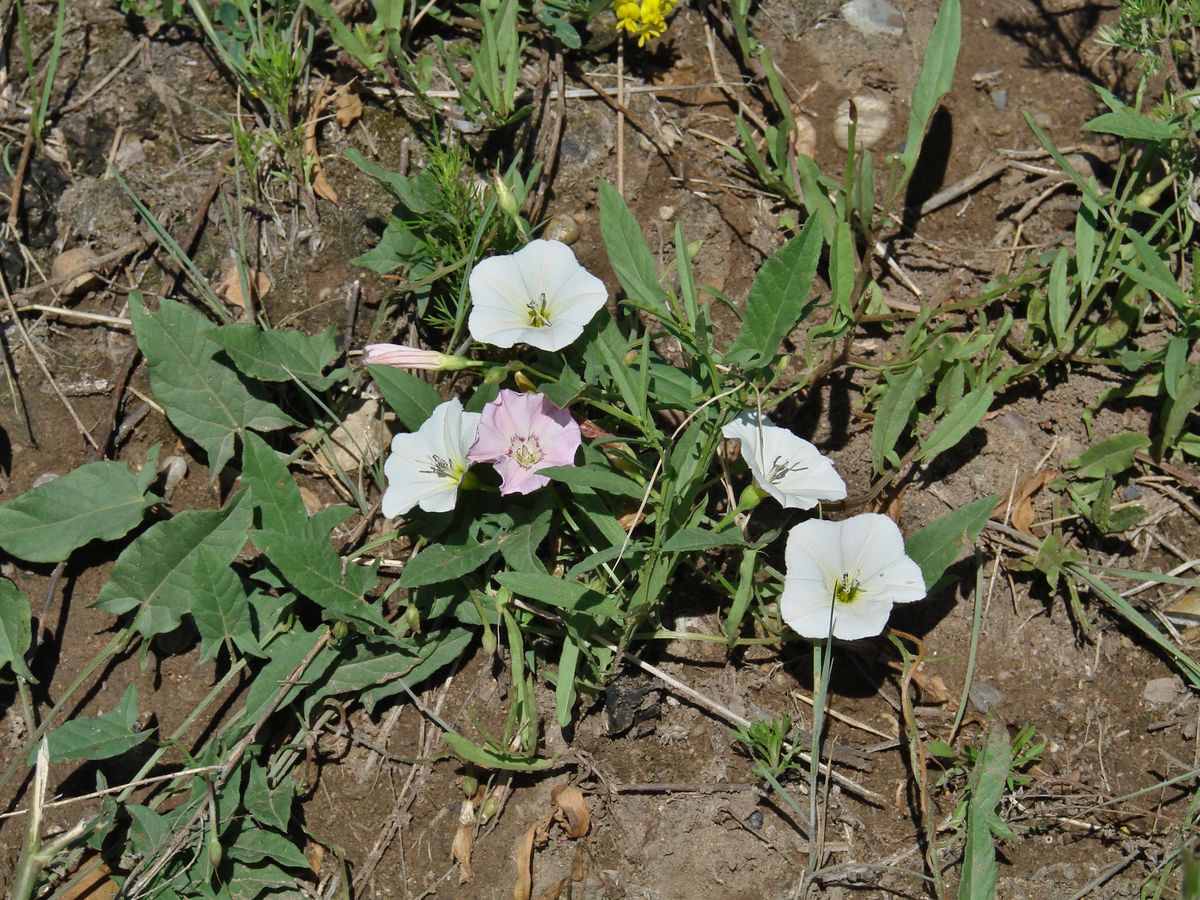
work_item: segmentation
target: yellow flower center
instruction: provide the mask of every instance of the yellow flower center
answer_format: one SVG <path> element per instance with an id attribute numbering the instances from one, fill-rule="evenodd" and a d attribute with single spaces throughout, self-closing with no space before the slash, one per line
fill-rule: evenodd
<path id="1" fill-rule="evenodd" d="M 851 577 L 848 573 L 844 573 L 837 581 L 834 586 L 833 595 L 835 602 L 848 604 L 854 602 L 861 592 L 860 581 Z"/>
<path id="2" fill-rule="evenodd" d="M 456 483 L 460 483 L 466 470 L 461 464 L 453 463 L 437 454 L 433 454 L 428 461 L 428 468 L 422 471 L 436 476 L 451 479 Z"/>
<path id="3" fill-rule="evenodd" d="M 510 444 L 510 456 L 524 468 L 530 468 L 538 462 L 543 456 L 539 441 L 536 436 L 531 435 L 526 437 L 513 437 Z"/>
<path id="4" fill-rule="evenodd" d="M 548 327 L 551 323 L 550 316 L 547 309 L 547 299 L 545 293 L 541 293 L 536 301 L 531 299 L 527 305 L 529 324 L 532 327 L 537 328 Z"/>

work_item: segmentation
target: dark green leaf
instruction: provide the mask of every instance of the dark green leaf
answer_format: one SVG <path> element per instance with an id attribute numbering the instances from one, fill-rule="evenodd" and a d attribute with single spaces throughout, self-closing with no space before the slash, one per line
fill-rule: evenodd
<path id="1" fill-rule="evenodd" d="M 470 542 L 462 545 L 432 544 L 413 557 L 405 567 L 400 580 L 400 586 L 410 588 L 457 579 L 476 570 L 499 551 L 499 541 L 494 539 L 482 542 Z"/>
<path id="2" fill-rule="evenodd" d="M 206 332 L 206 337 L 221 345 L 238 370 L 251 378 L 283 383 L 296 378 L 318 391 L 328 388 L 332 383 L 345 375 L 347 370 L 343 369 L 325 375 L 324 371 L 337 357 L 333 327 L 311 337 L 300 332 L 261 328 L 255 324 L 240 323 L 220 326 Z"/>
<path id="3" fill-rule="evenodd" d="M 1107 439 L 1093 446 L 1079 456 L 1067 463 L 1068 468 L 1073 470 L 1078 478 L 1097 478 L 1119 474 L 1133 465 L 1135 453 L 1150 446 L 1150 440 L 1145 434 L 1125 432 Z"/>
<path id="4" fill-rule="evenodd" d="M 538 473 L 574 488 L 581 487 L 604 491 L 608 493 L 639 499 L 645 494 L 645 487 L 632 480 L 611 470 L 591 465 L 585 466 L 558 466 L 539 469 Z"/>
<path id="5" fill-rule="evenodd" d="M 602 236 L 611 266 L 627 295 L 631 298 L 651 306 L 659 306 L 666 295 L 659 284 L 654 261 L 636 219 L 614 187 L 606 181 L 601 181 L 599 189 L 600 223 Z"/>
<path id="6" fill-rule="evenodd" d="M 225 642 L 230 641 L 243 653 L 261 656 L 262 652 L 255 637 L 251 618 L 249 599 L 238 576 L 229 566 L 228 560 L 222 559 L 202 544 L 197 550 L 192 572 L 194 581 L 196 602 L 192 609 L 193 617 L 200 635 L 200 661 L 203 662 L 216 656 Z"/>
<path id="7" fill-rule="evenodd" d="M 137 610 L 133 625 L 146 638 L 178 628 L 183 616 L 205 606 L 217 603 L 216 597 L 200 593 L 197 575 L 202 550 L 206 550 L 217 564 L 229 565 L 245 545 L 251 522 L 251 508 L 242 493 L 225 510 L 185 511 L 148 529 L 123 551 L 115 563 L 109 580 L 94 603 L 96 607 L 118 615 Z"/>
<path id="8" fill-rule="evenodd" d="M 152 730 L 133 732 L 138 716 L 136 687 L 131 684 L 115 709 L 97 717 L 71 719 L 49 733 L 48 737 L 50 762 L 67 760 L 100 760 L 115 757 L 139 745 L 151 734 Z M 31 765 L 36 754 L 36 747 L 29 756 Z"/>
<path id="9" fill-rule="evenodd" d="M 729 352 L 750 351 L 746 366 L 760 368 L 769 364 L 781 348 L 782 341 L 804 318 L 811 307 L 808 297 L 821 253 L 823 239 L 818 220 L 814 217 L 807 221 L 801 231 L 762 265 L 750 288 L 741 330 Z"/>
<path id="10" fill-rule="evenodd" d="M 488 769 L 525 772 L 542 771 L 555 765 L 555 759 L 517 756 L 488 749 L 475 744 L 461 735 L 447 731 L 443 736 L 453 752 L 464 760 Z"/>
<path id="11" fill-rule="evenodd" d="M 242 482 L 250 491 L 250 501 L 260 516 L 260 525 L 264 529 L 296 534 L 303 529 L 307 514 L 298 486 L 280 457 L 263 439 L 252 433 L 247 433 L 243 441 L 242 470 Z"/>
<path id="12" fill-rule="evenodd" d="M 1142 115 L 1130 109 L 1101 114 L 1083 125 L 1083 130 L 1110 134 L 1134 140 L 1142 140 L 1155 142 L 1170 141 L 1176 136 L 1177 127 L 1169 123 Z"/>
<path id="13" fill-rule="evenodd" d="M 318 516 L 305 520 L 300 531 L 287 532 L 264 529 L 253 533 L 252 539 L 295 590 L 306 596 L 321 608 L 326 619 L 360 623 L 386 630 L 390 629 L 377 604 L 366 601 L 363 595 L 377 583 L 376 565 L 364 566 L 342 560 L 334 550 L 330 540 L 330 532 L 336 520 L 345 520 L 346 509 L 335 509 L 332 516 Z"/>
<path id="14" fill-rule="evenodd" d="M 920 74 L 913 91 L 907 132 L 903 150 L 899 158 L 903 171 L 899 186 L 906 184 L 915 169 L 928 125 L 941 100 L 951 89 L 961 41 L 961 10 L 959 0 L 943 0 L 936 22 L 928 41 Z"/>
<path id="15" fill-rule="evenodd" d="M 958 897 L 962 900 L 995 896 L 997 871 L 993 835 L 995 831 L 996 809 L 1003 795 L 1006 782 L 1012 766 L 1011 747 L 1008 734 L 1002 722 L 992 719 L 986 728 L 984 741 L 968 781 L 966 839 Z"/>
<path id="16" fill-rule="evenodd" d="M 291 775 L 285 775 L 278 785 L 272 786 L 266 768 L 255 761 L 251 761 L 244 799 L 246 811 L 259 823 L 276 827 L 281 831 L 286 831 L 289 826 L 294 795 Z"/>
<path id="17" fill-rule="evenodd" d="M 564 580 L 548 574 L 505 572 L 497 575 L 496 580 L 504 587 L 518 595 L 542 602 L 570 612 L 582 612 L 594 616 L 602 616 L 617 620 L 621 613 L 606 596 L 578 582 Z"/>
<path id="18" fill-rule="evenodd" d="M 233 455 L 235 439 L 248 429 L 271 430 L 298 424 L 274 405 L 258 396 L 229 368 L 217 361 L 222 347 L 205 335 L 213 326 L 203 315 L 175 301 L 162 297 L 159 313 L 150 316 L 145 310 L 137 293 L 129 296 L 129 311 L 138 345 L 148 363 L 151 383 L 156 399 L 164 406 L 171 421 L 182 433 L 197 442 L 207 452 L 210 472 L 215 477 Z"/>
<path id="19" fill-rule="evenodd" d="M 740 530 L 736 528 L 729 528 L 720 532 L 716 532 L 698 528 L 683 528 L 672 535 L 664 544 L 662 548 L 662 552 L 676 552 L 697 551 L 724 546 L 738 546 L 744 543 L 743 537 Z"/>
<path id="20" fill-rule="evenodd" d="M 24 655 L 30 647 L 32 638 L 31 623 L 31 610 L 28 600 L 11 581 L 0 577 L 0 667 L 8 663 L 16 675 L 31 683 L 38 683 L 25 663 Z"/>
<path id="21" fill-rule="evenodd" d="M 408 431 L 417 431 L 442 401 L 436 390 L 428 383 L 406 371 L 389 366 L 371 365 L 366 367 L 376 383 L 385 401 Z"/>
<path id="22" fill-rule="evenodd" d="M 921 569 L 926 588 L 931 589 L 946 570 L 957 559 L 965 544 L 975 541 L 1002 495 L 991 495 L 975 501 L 948 514 L 914 533 L 905 543 L 907 555 L 917 563 Z"/>
<path id="23" fill-rule="evenodd" d="M 372 713 L 377 703 L 402 691 L 406 685 L 413 689 L 443 668 L 463 658 L 464 653 L 476 634 L 475 630 L 456 627 L 426 635 L 418 651 L 418 661 L 402 672 L 397 677 L 364 692 L 358 698 L 368 713 Z"/>
<path id="24" fill-rule="evenodd" d="M 920 459 L 925 460 L 931 459 L 957 445 L 960 440 L 980 423 L 990 408 L 994 397 L 994 391 L 990 384 L 985 385 L 968 393 L 957 402 L 950 406 L 947 412 L 922 443 Z"/>
<path id="25" fill-rule="evenodd" d="M 907 429 L 909 420 L 923 389 L 923 375 L 919 369 L 913 368 L 897 381 L 890 384 L 880 402 L 872 430 L 872 460 L 875 471 L 882 472 L 885 461 L 894 465 L 898 464 L 895 446 Z"/>
<path id="26" fill-rule="evenodd" d="M 138 474 L 132 474 L 124 464 L 112 461 L 89 463 L 21 495 L 0 507 L 0 547 L 13 556 L 31 562 L 57 562 L 65 560 L 74 550 L 93 540 L 114 540 L 123 536 L 140 523 L 147 508 L 159 501 L 159 497 L 145 492 L 155 477 L 159 447 L 155 444 Z"/>

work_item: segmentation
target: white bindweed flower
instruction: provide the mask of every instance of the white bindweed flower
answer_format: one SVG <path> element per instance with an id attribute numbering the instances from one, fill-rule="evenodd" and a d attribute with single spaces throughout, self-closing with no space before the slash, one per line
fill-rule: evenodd
<path id="1" fill-rule="evenodd" d="M 559 241 L 532 240 L 516 254 L 489 257 L 476 265 L 469 277 L 472 306 L 468 326 L 473 340 L 503 348 L 524 343 L 543 350 L 557 351 L 572 343 L 607 300 L 607 291 L 602 281 L 581 266 L 568 246 Z"/>
<path id="2" fill-rule="evenodd" d="M 831 635 L 842 640 L 855 640 L 879 634 L 887 623 L 893 604 L 920 601 L 926 595 L 921 568 L 906 555 L 903 538 L 897 525 L 885 515 L 866 513 L 841 521 L 808 520 L 791 528 L 786 546 L 784 587 L 780 600 L 780 613 L 787 624 L 804 638 L 821 639 Z"/>
<path id="3" fill-rule="evenodd" d="M 831 460 L 821 454 L 814 445 L 784 428 L 777 426 L 755 410 L 747 410 L 721 429 L 724 437 L 740 441 L 742 454 L 758 486 L 786 508 L 812 509 L 820 500 L 840 500 L 847 496 L 846 485 L 836 471 Z"/>
<path id="4" fill-rule="evenodd" d="M 398 434 L 393 438 L 390 455 L 385 463 L 384 469 L 388 484 L 382 500 L 382 514 L 389 518 L 406 514 L 416 505 L 426 512 L 445 512 L 453 509 L 460 484 L 469 467 L 467 453 L 476 438 L 481 417 L 478 413 L 464 412 L 461 402 L 456 398 L 438 405 L 416 432 Z"/>

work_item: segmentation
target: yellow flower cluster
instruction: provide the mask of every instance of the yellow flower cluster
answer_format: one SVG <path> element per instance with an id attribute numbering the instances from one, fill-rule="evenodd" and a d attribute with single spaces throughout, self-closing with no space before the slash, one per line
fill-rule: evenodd
<path id="1" fill-rule="evenodd" d="M 664 33 L 667 27 L 667 18 L 673 10 L 677 0 L 619 0 L 615 0 L 613 6 L 617 19 L 617 30 L 624 30 L 637 37 L 639 47 L 644 46 L 647 41 L 658 37 Z"/>

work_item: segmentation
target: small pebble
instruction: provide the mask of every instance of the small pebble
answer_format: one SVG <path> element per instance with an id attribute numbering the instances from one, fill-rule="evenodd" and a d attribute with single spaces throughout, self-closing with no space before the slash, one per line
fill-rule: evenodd
<path id="1" fill-rule="evenodd" d="M 1007 107 L 1008 97 L 1008 93 L 1007 89 L 1001 88 L 990 92 L 990 96 L 994 107 L 997 111 L 1002 111 Z"/>
<path id="2" fill-rule="evenodd" d="M 544 229 L 542 237 L 547 240 L 555 240 L 569 245 L 574 243 L 580 238 L 580 229 L 578 224 L 572 216 L 565 213 L 558 213 L 551 218 Z"/>
<path id="3" fill-rule="evenodd" d="M 1121 496 L 1124 501 L 1132 501 L 1140 499 L 1143 495 L 1143 490 L 1141 486 L 1137 484 L 1129 484 L 1123 488 Z"/>
<path id="4" fill-rule="evenodd" d="M 986 712 L 990 707 L 1002 703 L 1005 695 L 1000 691 L 986 682 L 980 681 L 974 681 L 970 687 L 968 695 L 972 704 L 982 712 Z"/>
<path id="5" fill-rule="evenodd" d="M 853 28 L 865 36 L 870 37 L 880 35 L 895 37 L 901 37 L 904 32 L 903 17 L 899 10 L 886 0 L 851 0 L 842 6 L 841 13 L 844 20 Z"/>
<path id="6" fill-rule="evenodd" d="M 659 218 L 663 221 L 666 222 L 670 221 L 675 215 L 675 208 L 668 205 L 664 205 L 659 208 L 658 213 Z"/>
<path id="7" fill-rule="evenodd" d="M 1169 676 L 1148 681 L 1141 697 L 1152 705 L 1157 706 L 1170 704 L 1175 700 L 1181 691 L 1182 687 L 1178 678 L 1174 676 Z"/>
<path id="8" fill-rule="evenodd" d="M 848 148 L 848 130 L 850 123 L 850 103 L 853 102 L 857 112 L 857 124 L 855 132 L 855 144 L 857 149 L 871 149 L 880 143 L 886 135 L 891 125 L 892 119 L 890 105 L 886 100 L 873 95 L 858 95 L 839 104 L 834 121 L 834 138 L 838 147 L 844 150 Z"/>
<path id="9" fill-rule="evenodd" d="M 752 829 L 756 831 L 761 830 L 764 821 L 762 811 L 756 808 L 746 818 L 746 824 Z"/>

